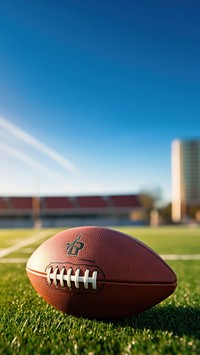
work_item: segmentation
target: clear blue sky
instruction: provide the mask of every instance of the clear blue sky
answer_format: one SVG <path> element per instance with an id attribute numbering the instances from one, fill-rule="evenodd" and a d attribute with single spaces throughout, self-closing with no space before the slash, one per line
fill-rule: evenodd
<path id="1" fill-rule="evenodd" d="M 12 130 L 0 125 L 0 195 L 29 195 L 36 191 L 42 195 L 69 194 L 81 194 L 136 193 L 144 189 L 161 188 L 164 200 L 170 200 L 171 179 L 170 150 L 171 141 L 175 138 L 200 138 L 200 2 L 179 0 L 158 1 L 130 1 L 45 0 L 2 0 L 0 4 L 0 116 L 14 126 Z M 71 162 L 75 169 L 66 168 L 58 161 L 40 149 L 39 142 Z M 22 139 L 22 130 L 37 140 L 37 144 L 32 146 Z M 21 130 L 18 134 L 14 128 Z M 29 156 L 31 163 L 26 162 Z"/>

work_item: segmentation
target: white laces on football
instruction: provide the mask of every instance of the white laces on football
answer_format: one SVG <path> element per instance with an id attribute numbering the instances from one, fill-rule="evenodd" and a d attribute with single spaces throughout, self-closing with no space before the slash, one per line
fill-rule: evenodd
<path id="1" fill-rule="evenodd" d="M 90 272 L 87 268 L 87 271 L 86 269 L 83 276 L 80 275 L 80 269 L 78 268 L 75 272 L 75 274 L 72 274 L 73 270 L 74 269 L 70 268 L 68 270 L 64 267 L 63 267 L 60 272 L 58 267 L 57 267 L 53 270 L 53 266 L 50 266 L 47 271 L 47 281 L 49 284 L 53 284 L 52 283 L 56 286 L 57 286 L 59 281 L 62 287 L 65 287 L 66 284 L 69 289 L 72 289 L 71 282 L 74 282 L 75 287 L 79 290 L 79 283 L 83 283 L 85 289 L 88 289 L 90 284 L 92 285 L 92 289 L 96 290 L 97 288 L 97 283 L 96 285 L 97 279 L 97 271 L 93 271 L 92 276 L 89 276 L 89 272 Z"/>

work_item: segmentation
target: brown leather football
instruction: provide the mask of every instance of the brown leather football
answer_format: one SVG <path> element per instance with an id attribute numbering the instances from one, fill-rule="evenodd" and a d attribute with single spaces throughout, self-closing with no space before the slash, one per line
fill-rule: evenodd
<path id="1" fill-rule="evenodd" d="M 132 237 L 111 229 L 90 226 L 69 229 L 57 234 L 46 241 L 34 252 L 28 261 L 26 269 L 30 280 L 34 288 L 47 302 L 63 312 L 72 315 L 93 318 L 119 318 L 134 315 L 147 309 L 157 304 L 172 294 L 176 287 L 176 275 L 160 256 L 143 243 Z"/>

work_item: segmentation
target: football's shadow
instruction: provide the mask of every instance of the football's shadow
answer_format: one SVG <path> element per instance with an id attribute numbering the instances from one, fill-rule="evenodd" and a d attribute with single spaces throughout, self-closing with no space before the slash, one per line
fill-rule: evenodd
<path id="1" fill-rule="evenodd" d="M 132 317 L 116 322 L 115 321 L 115 326 L 130 326 L 135 329 L 142 329 L 140 330 L 149 329 L 152 331 L 158 330 L 171 332 L 175 335 L 181 336 L 186 335 L 192 336 L 196 338 L 200 338 L 200 308 L 194 307 L 181 307 L 168 306 L 164 307 L 157 307 L 136 316 Z"/>

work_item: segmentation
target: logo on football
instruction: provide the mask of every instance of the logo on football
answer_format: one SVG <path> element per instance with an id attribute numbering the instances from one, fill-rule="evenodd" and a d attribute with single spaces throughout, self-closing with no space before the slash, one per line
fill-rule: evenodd
<path id="1" fill-rule="evenodd" d="M 77 237 L 74 241 L 70 243 L 71 242 L 67 242 L 67 248 L 66 246 L 67 255 L 70 256 L 77 256 L 80 250 L 84 248 L 84 243 L 79 241 L 81 237 L 81 235 Z"/>

